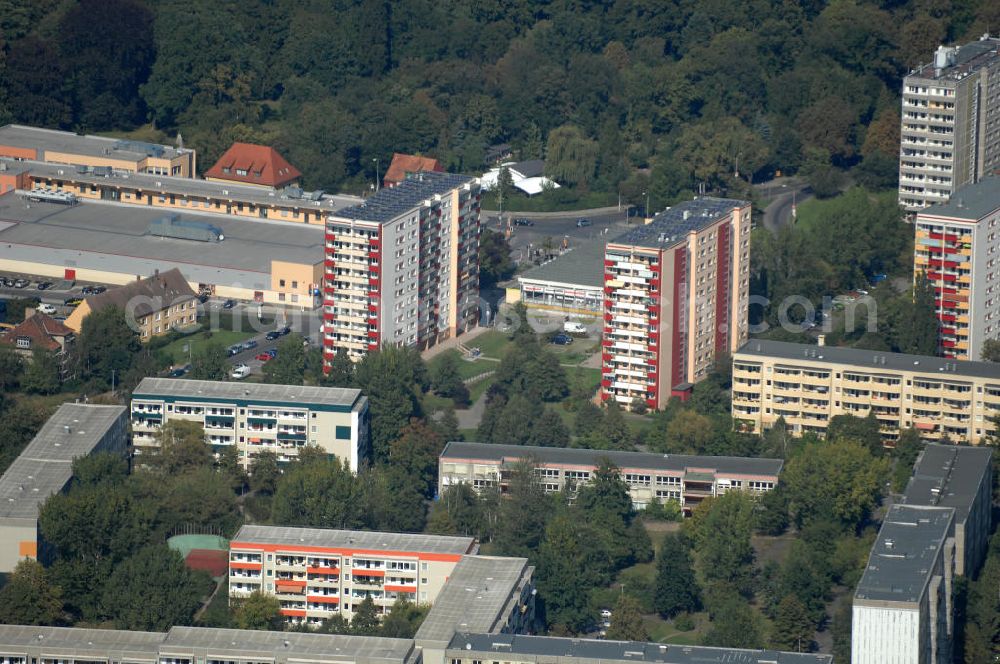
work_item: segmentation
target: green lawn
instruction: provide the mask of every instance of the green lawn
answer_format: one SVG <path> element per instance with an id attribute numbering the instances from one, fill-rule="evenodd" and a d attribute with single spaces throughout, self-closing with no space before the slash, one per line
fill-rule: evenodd
<path id="1" fill-rule="evenodd" d="M 508 349 L 512 346 L 512 342 L 505 333 L 492 330 L 479 336 L 472 342 L 473 346 L 480 348 L 481 352 L 484 357 L 489 357 L 497 359 L 502 359 Z"/>
<path id="2" fill-rule="evenodd" d="M 194 354 L 204 345 L 211 343 L 221 344 L 224 348 L 236 343 L 241 342 L 255 335 L 253 331 L 236 332 L 228 330 L 218 330 L 211 333 L 201 332 L 186 336 L 176 340 L 163 347 L 163 351 L 170 359 L 171 364 L 176 365 L 188 363 L 189 354 Z M 185 346 L 190 345 L 190 350 Z"/>
<path id="3" fill-rule="evenodd" d="M 434 367 L 440 363 L 445 355 L 451 355 L 458 359 L 458 371 L 460 376 L 464 379 L 468 379 L 488 371 L 495 370 L 498 366 L 496 362 L 488 361 L 468 361 L 458 350 L 447 350 L 432 359 L 428 363 L 428 368 L 432 376 L 434 371 Z"/>

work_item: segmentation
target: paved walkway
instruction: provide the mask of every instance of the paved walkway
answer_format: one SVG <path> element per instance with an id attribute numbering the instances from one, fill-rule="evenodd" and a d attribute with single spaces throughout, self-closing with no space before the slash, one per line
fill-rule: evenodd
<path id="1" fill-rule="evenodd" d="M 459 336 L 450 338 L 436 345 L 429 348 L 421 353 L 422 358 L 427 361 L 447 350 L 453 349 L 461 351 L 461 346 L 469 346 L 471 341 L 493 328 L 487 327 L 476 327 L 471 330 L 466 332 Z"/>
<path id="2" fill-rule="evenodd" d="M 475 429 L 479 427 L 485 411 L 486 393 L 484 392 L 469 408 L 455 411 L 459 429 Z"/>

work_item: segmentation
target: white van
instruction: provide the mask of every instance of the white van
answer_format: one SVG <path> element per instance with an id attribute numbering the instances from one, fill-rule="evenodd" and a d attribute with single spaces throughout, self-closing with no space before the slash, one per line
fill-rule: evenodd
<path id="1" fill-rule="evenodd" d="M 231 378 L 239 380 L 247 377 L 250 373 L 250 368 L 245 364 L 241 364 L 234 367 L 231 373 Z"/>
<path id="2" fill-rule="evenodd" d="M 567 321 L 564 324 L 563 332 L 571 334 L 585 334 L 587 331 L 586 327 L 581 323 L 577 322 Z"/>

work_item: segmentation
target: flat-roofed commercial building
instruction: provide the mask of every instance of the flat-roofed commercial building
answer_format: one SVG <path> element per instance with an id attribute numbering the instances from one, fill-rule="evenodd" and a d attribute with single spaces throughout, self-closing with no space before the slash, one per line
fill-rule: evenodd
<path id="1" fill-rule="evenodd" d="M 277 596 L 281 604 L 281 612 L 288 622 L 317 624 L 338 614 L 349 618 L 364 599 L 370 596 L 382 613 L 387 612 L 398 598 L 418 603 L 433 603 L 463 555 L 476 553 L 477 547 L 474 538 L 431 535 L 245 525 L 230 542 L 229 598 L 243 597 L 257 590 Z"/>
<path id="2" fill-rule="evenodd" d="M 63 404 L 58 408 L 20 455 L 0 478 L 0 572 L 10 573 L 20 559 L 27 558 L 46 560 L 49 554 L 38 532 L 38 518 L 40 507 L 50 495 L 64 491 L 72 479 L 72 463 L 74 459 L 103 451 L 125 455 L 128 443 L 126 410 L 123 406 L 79 404 Z"/>
<path id="3" fill-rule="evenodd" d="M 732 415 L 744 429 L 760 432 L 771 427 L 782 417 L 791 434 L 798 435 L 808 432 L 824 435 L 831 418 L 842 414 L 866 417 L 870 412 L 878 419 L 885 444 L 893 445 L 901 429 L 913 427 L 928 441 L 949 440 L 978 444 L 994 430 L 989 419 L 1000 412 L 1000 365 L 984 362 L 965 362 L 942 358 L 828 346 L 819 346 L 755 339 L 744 345 L 733 357 Z"/>
<path id="4" fill-rule="evenodd" d="M 0 157 L 94 168 L 100 168 L 121 172 L 193 178 L 196 170 L 196 154 L 194 150 L 138 141 L 79 134 L 63 131 L 11 124 L 0 127 Z"/>
<path id="5" fill-rule="evenodd" d="M 899 203 L 910 211 L 947 200 L 962 186 L 975 182 L 1000 166 L 1000 40 L 986 35 L 977 41 L 954 47 L 939 46 L 932 62 L 916 67 L 903 80 L 902 93 L 899 186 Z"/>
<path id="6" fill-rule="evenodd" d="M 249 466 L 257 455 L 266 450 L 276 454 L 280 462 L 293 461 L 305 445 L 318 447 L 346 463 L 356 473 L 368 456 L 370 446 L 368 400 L 358 389 L 225 382 L 161 378 L 144 378 L 133 392 L 130 408 L 134 447 L 139 455 L 156 446 L 155 434 L 163 424 L 172 420 L 192 421 L 204 426 L 206 441 L 217 452 L 227 446 L 236 446 L 241 464 Z"/>
<path id="7" fill-rule="evenodd" d="M 516 295 L 525 306 L 559 314 L 594 316 L 602 316 L 604 305 L 604 272 L 603 263 L 606 243 L 605 239 L 583 241 L 554 259 L 516 277 L 517 286 Z M 512 299 L 508 294 L 508 302 Z"/>
<path id="8" fill-rule="evenodd" d="M 535 590 L 533 582 L 534 567 L 528 565 L 528 559 L 466 555 L 455 567 L 414 637 L 416 644 L 422 651 L 424 664 L 445 664 L 445 651 L 456 632 L 473 632 L 486 635 L 511 634 L 535 631 Z"/>
<path id="9" fill-rule="evenodd" d="M 447 338 L 459 335 L 477 324 L 479 311 L 478 251 L 480 226 L 480 186 L 475 178 L 447 173 L 421 172 L 368 198 L 359 205 L 333 212 L 327 224 L 324 293 L 324 359 L 328 367 L 338 349 L 344 349 L 354 360 L 383 345 L 427 347 Z"/>
<path id="10" fill-rule="evenodd" d="M 783 464 L 783 460 L 733 457 L 683 455 L 488 444 L 465 442 L 449 442 L 439 457 L 439 495 L 449 486 L 460 483 L 470 484 L 477 490 L 500 488 L 501 494 L 506 491 L 511 467 L 526 459 L 532 462 L 546 492 L 560 491 L 569 485 L 588 482 L 602 460 L 607 459 L 620 469 L 622 479 L 628 485 L 634 505 L 641 510 L 654 501 L 675 500 L 687 513 L 707 497 L 720 495 L 730 490 L 742 490 L 762 494 L 774 488 Z"/>
<path id="11" fill-rule="evenodd" d="M 602 341 L 602 364 L 601 399 L 613 399 L 627 409 L 638 399 L 651 408 L 663 408 L 672 396 L 687 398 L 692 385 L 707 376 L 717 357 L 734 351 L 748 339 L 749 265 L 751 206 L 747 201 L 705 197 L 683 202 L 656 215 L 651 223 L 634 229 L 607 244 L 604 259 L 604 335 Z"/>
<path id="12" fill-rule="evenodd" d="M 471 664 L 500 661 L 524 664 L 622 664 L 626 663 L 667 664 L 833 664 L 832 655 L 782 652 L 778 651 L 707 647 L 669 644 L 506 634 L 499 635 L 458 633 L 454 636 L 445 653 L 445 660 L 451 664 Z"/>
<path id="13" fill-rule="evenodd" d="M 85 201 L 75 205 L 33 202 L 28 205 L 16 195 L 0 195 L 0 271 L 51 278 L 121 285 L 178 268 L 194 291 L 206 291 L 218 297 L 311 309 L 317 306 L 323 271 L 323 231 L 320 227 L 240 219 L 233 216 L 186 212 L 173 219 L 170 226 L 197 225 L 225 239 L 204 241 L 161 235 L 165 211 L 150 208 Z"/>
<path id="14" fill-rule="evenodd" d="M 113 664 L 231 664 L 235 662 L 283 664 L 416 664 L 420 658 L 412 640 L 378 637 L 190 627 L 173 627 L 167 632 L 144 632 L 117 630 L 0 625 L 0 662 L 7 664 L 93 664 L 97 662 Z"/>
<path id="15" fill-rule="evenodd" d="M 955 545 L 951 536 L 954 513 L 952 508 L 895 504 L 889 508 L 869 557 L 868 564 L 854 594 L 852 616 L 852 663 L 857 664 L 950 664 L 954 631 L 952 598 Z"/>
<path id="16" fill-rule="evenodd" d="M 949 202 L 931 206 L 920 211 L 915 218 L 914 280 L 924 275 L 935 292 L 936 316 L 939 322 L 938 341 L 938 354 L 954 359 L 980 360 L 985 341 L 1000 338 L 1000 272 L 994 268 L 1000 245 L 996 227 L 1000 221 L 1000 176 L 991 176 L 957 191 Z M 995 113 L 1000 118 L 1000 103 Z"/>
<path id="17" fill-rule="evenodd" d="M 991 527 L 992 505 L 992 449 L 985 447 L 977 448 L 953 445 L 927 444 L 918 458 L 901 503 L 911 505 L 949 507 L 954 509 L 953 530 L 956 550 L 955 574 L 973 576 L 985 559 Z"/>

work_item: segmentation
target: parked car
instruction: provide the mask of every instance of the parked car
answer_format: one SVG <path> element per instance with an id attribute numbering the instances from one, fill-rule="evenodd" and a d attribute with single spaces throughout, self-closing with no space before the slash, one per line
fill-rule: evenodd
<path id="1" fill-rule="evenodd" d="M 534 224 L 533 220 L 526 218 L 515 218 L 512 223 L 516 226 L 533 226 Z"/>
<path id="2" fill-rule="evenodd" d="M 579 218 L 576 223 L 576 225 L 578 228 L 590 226 L 591 225 L 591 221 L 589 219 L 585 218 Z"/>
<path id="3" fill-rule="evenodd" d="M 271 348 L 266 351 L 265 351 L 272 359 L 277 356 L 278 352 L 276 348 Z"/>
<path id="4" fill-rule="evenodd" d="M 40 290 L 46 290 L 52 288 L 54 284 L 51 282 L 46 282 L 39 282 L 37 285 L 37 289 Z"/>
<path id="5" fill-rule="evenodd" d="M 258 341 L 251 339 L 242 343 L 242 350 L 250 350 L 256 348 L 258 345 Z"/>
<path id="6" fill-rule="evenodd" d="M 198 301 L 203 304 L 208 301 L 210 296 L 206 293 L 200 293 L 197 297 Z"/>
<path id="7" fill-rule="evenodd" d="M 291 332 L 291 328 L 289 326 L 285 326 L 276 330 L 278 332 L 279 336 L 283 336 L 287 335 Z"/>
<path id="8" fill-rule="evenodd" d="M 234 344 L 227 348 L 227 356 L 231 357 L 239 353 L 243 350 L 242 344 Z"/>
<path id="9" fill-rule="evenodd" d="M 273 330 L 268 332 L 265 337 L 266 340 L 271 341 L 278 339 L 281 335 L 277 330 Z"/>
<path id="10" fill-rule="evenodd" d="M 550 341 L 551 344 L 560 345 L 569 345 L 573 343 L 573 338 L 569 335 L 560 333 L 552 337 Z"/>
<path id="11" fill-rule="evenodd" d="M 250 368 L 245 364 L 240 364 L 235 366 L 230 374 L 231 378 L 239 380 L 247 377 L 250 373 Z"/>
<path id="12" fill-rule="evenodd" d="M 100 294 L 106 292 L 108 287 L 100 285 L 102 286 L 96 286 L 92 288 L 92 293 L 96 295 L 96 294 Z"/>
<path id="13" fill-rule="evenodd" d="M 570 321 L 565 321 L 563 332 L 570 334 L 584 334 L 587 332 L 586 327 L 582 323 Z"/>
<path id="14" fill-rule="evenodd" d="M 222 308 L 227 309 L 231 309 L 235 307 L 235 301 L 231 299 L 228 299 L 223 303 Z"/>
<path id="15" fill-rule="evenodd" d="M 30 283 L 28 279 L 18 278 L 14 283 L 14 287 L 19 289 L 27 287 Z"/>
<path id="16" fill-rule="evenodd" d="M 80 304 L 84 300 L 81 298 L 76 296 L 72 296 L 64 300 L 64 306 L 70 306 L 74 307 Z"/>
<path id="17" fill-rule="evenodd" d="M 94 290 L 95 289 L 91 286 L 85 286 L 81 289 L 81 293 L 84 295 L 89 295 L 93 294 Z"/>
<path id="18" fill-rule="evenodd" d="M 5 277 L 2 279 L 2 283 L 4 287 L 12 288 L 14 285 L 14 279 Z"/>
<path id="19" fill-rule="evenodd" d="M 266 362 L 270 360 L 273 356 L 268 352 L 261 352 L 255 356 L 255 360 L 256 359 L 262 362 Z"/>
<path id="20" fill-rule="evenodd" d="M 52 305 L 47 303 L 43 303 L 38 305 L 37 310 L 39 312 L 47 315 L 56 314 L 56 308 Z"/>
<path id="21" fill-rule="evenodd" d="M 179 378 L 184 376 L 191 369 L 190 365 L 185 365 L 180 367 L 175 368 L 169 372 L 168 376 L 172 378 Z"/>

